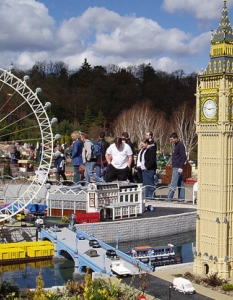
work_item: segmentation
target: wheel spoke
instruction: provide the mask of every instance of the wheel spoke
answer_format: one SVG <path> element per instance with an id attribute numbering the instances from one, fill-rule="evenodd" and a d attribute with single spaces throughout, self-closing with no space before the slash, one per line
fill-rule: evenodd
<path id="1" fill-rule="evenodd" d="M 53 140 L 54 140 L 50 121 L 45 108 L 40 101 L 36 92 L 34 92 L 27 86 L 26 82 L 21 80 L 8 71 L 0 69 L 0 80 L 1 84 L 0 91 L 3 92 L 4 88 L 7 87 L 7 92 L 10 89 L 14 91 L 11 94 L 7 93 L 9 96 L 6 101 L 2 106 L 0 110 L 4 115 L 0 121 L 1 125 L 0 132 L 2 132 L 1 138 L 8 136 L 12 137 L 16 134 L 24 132 L 26 133 L 31 132 L 33 133 L 32 138 L 27 138 L 31 141 L 41 141 L 43 146 L 41 160 L 37 171 L 44 171 L 44 180 L 38 184 L 38 175 L 34 175 L 35 179 L 29 184 L 25 192 L 9 205 L 7 207 L 0 209 L 0 222 L 10 218 L 26 208 L 27 205 L 34 200 L 46 181 L 50 170 L 53 154 Z M 31 120 L 32 116 L 35 119 L 30 122 L 35 123 L 25 127 L 24 121 Z M 19 124 L 21 126 L 16 130 L 12 129 Z M 27 141 L 27 139 L 16 139 L 19 141 Z M 22 108 L 26 103 L 27 105 L 26 109 Z M 21 113 L 25 113 L 24 117 Z M 36 129 L 38 129 L 38 137 L 37 133 Z M 14 118 L 20 116 L 15 120 Z M 7 134 L 6 131 L 10 131 Z"/>

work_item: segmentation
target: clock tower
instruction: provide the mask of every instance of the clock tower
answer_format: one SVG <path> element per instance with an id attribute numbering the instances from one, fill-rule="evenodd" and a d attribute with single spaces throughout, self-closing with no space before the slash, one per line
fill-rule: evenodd
<path id="1" fill-rule="evenodd" d="M 198 137 L 198 178 L 197 213 L 196 240 L 196 251 L 194 255 L 194 272 L 200 275 L 217 273 L 218 276 L 225 279 L 233 277 L 233 31 L 228 17 L 227 0 L 223 0 L 223 5 L 222 14 L 218 28 L 212 35 L 210 56 L 210 60 L 207 67 L 199 77 L 196 92 L 196 129 Z"/>

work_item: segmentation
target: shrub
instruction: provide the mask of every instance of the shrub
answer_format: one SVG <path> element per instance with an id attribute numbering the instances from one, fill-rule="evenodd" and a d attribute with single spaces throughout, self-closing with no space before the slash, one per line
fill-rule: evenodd
<path id="1" fill-rule="evenodd" d="M 70 221 L 68 217 L 67 216 L 63 216 L 61 219 L 61 222 L 64 223 L 69 223 Z"/>
<path id="2" fill-rule="evenodd" d="M 68 280 L 66 284 L 65 283 L 65 287 L 68 293 L 68 295 L 76 295 L 76 293 L 81 294 L 85 293 L 84 292 L 84 282 L 80 283 L 69 280 Z"/>
<path id="3" fill-rule="evenodd" d="M 197 284 L 200 284 L 201 283 L 201 279 L 198 277 L 199 278 L 195 278 L 194 282 Z"/>
<path id="4" fill-rule="evenodd" d="M 192 273 L 188 272 L 187 271 L 184 275 L 184 279 L 185 278 L 189 280 L 192 281 L 196 278 L 195 277 Z"/>
<path id="5" fill-rule="evenodd" d="M 0 300 L 4 300 L 7 299 L 7 296 L 10 295 L 18 297 L 19 295 L 19 287 L 9 282 L 3 281 L 0 286 Z"/>
<path id="6" fill-rule="evenodd" d="M 227 291 L 232 291 L 233 289 L 233 284 L 227 283 L 225 283 L 224 285 L 223 283 L 222 290 Z"/>
<path id="7" fill-rule="evenodd" d="M 214 287 L 219 286 L 220 286 L 224 283 L 226 283 L 228 282 L 224 279 L 218 277 L 217 274 L 217 273 L 213 274 L 207 276 L 209 277 L 202 279 L 203 281 L 204 282 L 210 286 Z"/>
<path id="8" fill-rule="evenodd" d="M 172 276 L 177 277 L 183 277 L 183 274 L 175 274 Z"/>

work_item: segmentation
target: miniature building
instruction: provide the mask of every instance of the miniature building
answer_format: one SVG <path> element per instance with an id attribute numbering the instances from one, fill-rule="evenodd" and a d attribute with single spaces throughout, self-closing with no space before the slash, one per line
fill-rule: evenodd
<path id="1" fill-rule="evenodd" d="M 233 79 L 233 32 L 229 20 L 226 0 L 223 0 L 224 4 L 220 21 L 217 31 L 213 33 L 211 44 L 210 62 L 201 75 L 199 75 L 196 93 L 196 129 L 198 136 L 198 184 L 197 207 L 196 248 L 194 259 L 194 272 L 201 275 L 217 273 L 218 276 L 226 279 L 233 276 L 233 220 L 232 216 L 233 208 L 232 204 L 233 190 Z"/>
<path id="2" fill-rule="evenodd" d="M 87 186 L 82 186 L 80 185 L 68 187 L 59 187 L 54 191 L 48 192 L 46 203 L 48 207 L 47 216 L 61 216 L 66 215 L 68 216 L 75 212 L 100 212 L 101 219 L 113 219 L 111 220 L 134 217 L 143 213 L 145 210 L 144 190 L 141 184 L 134 184 L 123 182 L 114 182 L 110 183 L 91 183 Z"/>

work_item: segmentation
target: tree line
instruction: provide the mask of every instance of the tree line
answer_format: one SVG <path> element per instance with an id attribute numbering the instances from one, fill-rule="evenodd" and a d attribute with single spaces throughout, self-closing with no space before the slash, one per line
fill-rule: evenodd
<path id="1" fill-rule="evenodd" d="M 16 76 L 22 79 L 24 75 L 30 75 L 29 87 L 34 90 L 38 87 L 42 88 L 43 92 L 39 97 L 42 103 L 51 102 L 52 106 L 48 113 L 51 118 L 55 116 L 59 122 L 54 130 L 60 130 L 60 134 L 69 136 L 73 130 L 77 130 L 87 131 L 91 136 L 91 138 L 97 138 L 99 130 L 105 130 L 108 135 L 112 135 L 119 134 L 121 129 L 124 131 L 129 131 L 133 141 L 139 142 L 143 135 L 143 131 L 148 130 L 154 131 L 155 136 L 161 146 L 165 144 L 165 136 L 170 128 L 165 131 L 168 125 L 165 126 L 165 121 L 171 124 L 175 125 L 174 131 L 178 131 L 178 126 L 181 133 L 185 126 L 178 124 L 181 119 L 183 120 L 195 110 L 195 95 L 197 73 L 192 73 L 186 76 L 182 70 L 169 73 L 160 70 L 156 70 L 149 64 L 142 64 L 138 66 L 130 66 L 126 68 L 119 67 L 115 65 L 101 66 L 91 66 L 86 58 L 78 70 L 69 70 L 68 66 L 63 62 L 37 62 L 31 69 L 24 71 L 17 69 L 14 70 Z M 5 102 L 6 96 L 2 96 L 1 102 Z M 186 130 L 192 130 L 191 124 Z M 9 92 L 6 88 L 5 93 Z M 132 115 L 132 109 L 135 111 Z"/>

